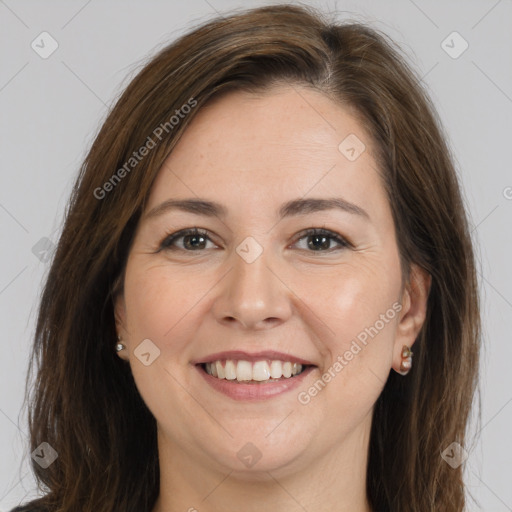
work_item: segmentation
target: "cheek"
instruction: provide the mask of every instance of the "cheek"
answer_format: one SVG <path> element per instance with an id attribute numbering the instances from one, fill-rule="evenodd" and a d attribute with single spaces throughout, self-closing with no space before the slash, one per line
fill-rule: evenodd
<path id="1" fill-rule="evenodd" d="M 394 338 L 394 333 L 398 317 L 397 310 L 401 309 L 399 302 L 399 284 L 394 281 L 390 281 L 384 276 L 370 273 L 364 277 L 358 276 L 347 276 L 340 284 L 339 293 L 330 300 L 329 311 L 331 322 L 334 327 L 335 335 L 336 356 L 348 350 L 357 342 L 363 348 L 372 346 L 372 352 L 380 352 L 382 347 L 390 348 L 390 343 Z M 357 348 L 351 351 L 356 352 Z M 347 353 L 348 358 L 352 357 Z M 371 343 L 374 339 L 376 343 Z"/>
<path id="2" fill-rule="evenodd" d="M 314 407 L 323 408 L 323 404 L 329 404 L 327 415 L 339 421 L 341 414 L 349 421 L 345 413 L 348 407 L 351 411 L 351 419 L 361 418 L 370 410 L 386 382 L 391 366 L 397 324 L 400 317 L 401 306 L 400 301 L 401 276 L 398 256 L 389 258 L 375 257 L 373 262 L 369 257 L 364 264 L 343 265 L 332 274 L 329 280 L 321 279 L 303 283 L 302 296 L 310 298 L 308 305 L 320 314 L 323 321 L 327 327 L 317 342 L 319 350 L 324 352 L 323 366 L 313 387 L 303 388 L 299 401 L 304 404 L 315 403 Z"/>
<path id="3" fill-rule="evenodd" d="M 338 314 L 336 321 L 332 320 L 331 324 L 336 333 L 329 338 L 320 341 L 328 348 L 323 367 L 316 374 L 314 380 L 298 390 L 297 401 L 302 404 L 304 417 L 322 418 L 323 439 L 317 443 L 322 446 L 329 440 L 337 444 L 350 432 L 365 421 L 382 391 L 390 372 L 396 327 L 399 316 L 400 303 L 393 301 L 393 294 L 375 294 L 369 299 L 363 292 L 368 290 L 364 287 L 357 289 L 358 293 L 347 295 L 337 304 L 331 306 L 337 308 Z"/>
<path id="4" fill-rule="evenodd" d="M 137 388 L 147 406 L 160 423 L 166 425 L 175 425 L 172 435 L 180 436 L 186 433 L 184 425 L 188 425 L 192 419 L 189 414 L 197 405 L 186 390 L 190 387 L 188 369 L 190 340 L 194 338 L 195 321 L 194 316 L 199 308 L 201 298 L 207 292 L 208 281 L 193 280 L 197 286 L 191 286 L 191 273 L 172 271 L 168 265 L 143 265 L 134 257 L 126 269 L 125 290 L 126 317 L 130 349 L 130 365 Z M 142 340 L 150 339 L 158 349 L 149 348 L 151 363 L 145 366 L 136 355 Z M 157 350 L 155 358 L 153 360 L 153 350 Z"/>
<path id="5" fill-rule="evenodd" d="M 292 286 L 294 291 L 316 315 L 322 322 L 324 326 L 321 343 L 330 348 L 332 358 L 349 349 L 352 340 L 359 339 L 362 343 L 377 336 L 382 339 L 392 337 L 398 316 L 401 281 L 398 261 L 392 258 L 388 261 L 376 256 L 374 258 L 342 265 L 321 271 L 311 271 L 296 277 Z"/>
<path id="6" fill-rule="evenodd" d="M 190 319 L 197 313 L 194 309 L 200 309 L 201 299 L 212 285 L 204 274 L 197 274 L 197 278 L 190 272 L 173 269 L 168 265 L 139 266 L 135 260 L 131 269 L 129 265 L 126 272 L 125 289 L 126 314 L 129 333 L 133 340 L 148 338 L 154 340 L 166 355 L 179 353 L 187 340 L 187 327 L 191 327 Z"/>

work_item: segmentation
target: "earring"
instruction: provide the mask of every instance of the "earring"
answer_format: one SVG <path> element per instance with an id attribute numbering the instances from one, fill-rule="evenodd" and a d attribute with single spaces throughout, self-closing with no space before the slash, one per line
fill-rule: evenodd
<path id="1" fill-rule="evenodd" d="M 119 352 L 125 349 L 127 347 L 122 343 L 121 342 L 121 337 L 118 335 L 117 339 L 118 341 L 115 347 L 116 351 Z"/>
<path id="2" fill-rule="evenodd" d="M 412 357 L 413 353 L 407 345 L 403 345 L 402 351 L 401 354 L 402 359 L 399 372 L 400 374 L 405 376 L 410 370 L 412 366 Z"/>

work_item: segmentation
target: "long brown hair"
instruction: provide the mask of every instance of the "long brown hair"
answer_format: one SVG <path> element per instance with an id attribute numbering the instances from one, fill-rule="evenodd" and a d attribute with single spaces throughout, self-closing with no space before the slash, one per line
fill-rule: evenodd
<path id="1" fill-rule="evenodd" d="M 151 511 L 159 491 L 159 472 L 155 420 L 141 399 L 128 366 L 116 356 L 113 299 L 122 284 L 123 271 L 134 232 L 156 174 L 193 117 L 213 95 L 231 90 L 262 91 L 275 84 L 306 85 L 317 89 L 335 101 L 354 109 L 373 139 L 392 210 L 404 276 L 415 262 L 432 276 L 426 321 L 414 346 L 414 367 L 405 379 L 392 371 L 375 406 L 368 457 L 367 496 L 374 511 L 463 511 L 466 500 L 461 466 L 452 469 L 440 455 L 452 441 L 465 445 L 467 423 L 477 382 L 480 324 L 474 254 L 464 204 L 454 166 L 436 113 L 418 78 L 386 36 L 359 23 L 335 23 L 308 6 L 273 5 L 235 13 L 204 23 L 159 52 L 133 79 L 110 112 L 85 159 L 71 197 L 64 226 L 41 298 L 30 371 L 36 374 L 28 408 L 32 450 L 46 441 L 58 452 L 58 459 L 45 469 L 32 462 L 35 475 L 46 494 L 36 502 L 49 511 Z M 142 159 L 130 160 L 144 146 L 150 149 Z"/>

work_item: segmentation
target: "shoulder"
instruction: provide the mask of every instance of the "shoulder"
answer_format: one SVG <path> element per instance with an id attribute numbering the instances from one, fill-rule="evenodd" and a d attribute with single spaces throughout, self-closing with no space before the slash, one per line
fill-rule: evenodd
<path id="1" fill-rule="evenodd" d="M 55 508 L 48 508 L 44 503 L 46 500 L 44 495 L 43 497 L 35 498 L 30 501 L 26 501 L 25 503 L 19 505 L 9 512 L 51 512 Z"/>
<path id="2" fill-rule="evenodd" d="M 36 505 L 27 504 L 27 505 L 17 507 L 14 509 L 10 511 L 12 512 L 47 512 L 47 510 Z"/>

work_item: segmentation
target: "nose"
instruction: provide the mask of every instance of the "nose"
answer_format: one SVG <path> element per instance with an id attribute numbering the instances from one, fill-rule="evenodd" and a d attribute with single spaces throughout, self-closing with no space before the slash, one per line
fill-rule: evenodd
<path id="1" fill-rule="evenodd" d="M 277 272 L 270 268 L 268 259 L 264 252 L 254 261 L 249 263 L 237 254 L 233 254 L 233 266 L 221 283 L 220 291 L 213 308 L 215 316 L 220 323 L 242 329 L 262 330 L 278 326 L 286 321 L 291 315 L 292 309 L 291 292 Z"/>

